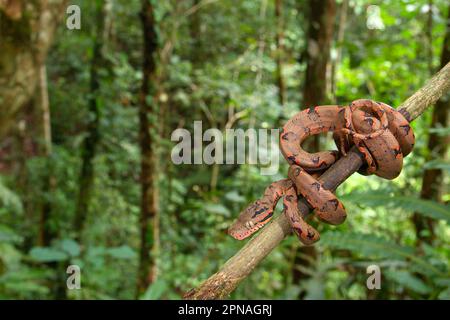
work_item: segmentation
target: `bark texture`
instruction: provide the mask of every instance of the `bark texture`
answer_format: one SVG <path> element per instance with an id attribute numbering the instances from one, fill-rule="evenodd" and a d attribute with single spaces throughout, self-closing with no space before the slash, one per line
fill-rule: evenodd
<path id="1" fill-rule="evenodd" d="M 337 35 L 336 40 L 336 56 L 333 62 L 332 60 L 331 80 L 331 93 L 333 100 L 335 100 L 336 92 L 336 84 L 337 70 L 341 60 L 342 54 L 342 49 L 345 38 L 345 33 L 347 21 L 348 9 L 349 0 L 343 0 L 340 6 L 339 13 L 339 18 Z"/>
<path id="2" fill-rule="evenodd" d="M 154 121 L 150 121 L 148 114 L 154 109 L 155 95 L 156 72 L 157 70 L 156 59 L 158 47 L 158 42 L 153 7 L 150 1 L 146 0 L 142 0 L 142 9 L 141 14 L 143 33 L 143 79 L 140 93 L 139 120 L 140 127 L 139 132 L 139 140 L 141 152 L 141 205 L 140 228 L 140 238 L 141 242 L 137 289 L 138 296 L 143 293 L 154 279 L 156 270 L 155 265 L 155 257 L 151 255 L 152 243 L 152 221 L 158 213 L 158 191 L 156 183 L 157 176 L 156 171 L 156 166 L 157 160 L 154 151 L 154 140 L 152 137 L 152 131 L 156 131 L 154 127 Z"/>
<path id="3" fill-rule="evenodd" d="M 56 0 L 52 1 L 46 0 L 33 1 L 13 0 L 0 0 L 0 110 L 2 110 L 2 117 L 0 117 L 0 138 L 4 137 L 15 124 L 18 113 L 31 101 L 39 83 L 40 66 L 44 63 L 48 50 L 53 40 L 56 29 L 65 15 L 66 0 Z"/>
<path id="4" fill-rule="evenodd" d="M 194 65 L 196 68 L 198 64 L 203 58 L 201 53 L 203 52 L 202 29 L 202 15 L 201 10 L 197 9 L 191 15 L 189 21 L 189 28 L 191 40 L 191 49 L 190 60 Z M 193 8 L 198 8 L 200 4 L 201 0 L 193 0 Z"/>
<path id="5" fill-rule="evenodd" d="M 221 299 L 225 298 L 237 287 L 239 283 L 249 275 L 253 270 L 291 231 L 287 220 L 284 215 L 280 215 L 264 228 L 254 237 L 237 253 L 232 257 L 222 266 L 218 272 L 214 274 L 206 280 L 198 287 L 187 292 L 184 297 L 187 299 Z M 419 90 L 410 97 L 399 107 L 399 111 L 403 113 L 411 121 L 418 117 L 428 106 L 432 105 L 444 94 L 450 89 L 450 63 L 449 63 L 434 76 Z M 354 147 L 347 155 L 339 160 L 319 178 L 326 189 L 334 190 L 351 175 L 358 170 L 363 163 L 363 158 Z M 298 208 L 302 215 L 306 217 L 309 213 L 310 209 L 304 200 L 300 199 Z"/>
<path id="6" fill-rule="evenodd" d="M 283 64 L 284 46 L 283 13 L 282 7 L 283 5 L 282 0 L 275 0 L 275 14 L 277 27 L 276 38 L 276 81 L 278 89 L 278 98 L 280 106 L 284 106 L 286 102 L 286 87 L 283 74 Z"/>
<path id="7" fill-rule="evenodd" d="M 306 53 L 307 65 L 305 79 L 305 84 L 303 90 L 303 103 L 304 107 L 308 107 L 325 103 L 327 98 L 327 69 L 330 59 L 330 52 L 334 29 L 334 22 L 336 14 L 336 5 L 335 0 L 309 0 L 310 20 L 308 30 L 307 49 Z"/>
<path id="8" fill-rule="evenodd" d="M 56 189 L 56 179 L 53 174 L 52 163 L 51 165 L 52 143 L 50 109 L 48 91 L 46 68 L 44 64 L 42 64 L 39 69 L 39 81 L 37 93 L 34 100 L 34 103 L 42 116 L 41 118 L 40 131 L 41 142 L 40 149 L 41 154 L 46 158 L 46 173 L 44 176 L 44 190 L 47 194 L 51 194 Z M 44 197 L 40 210 L 38 236 L 38 245 L 43 246 L 50 246 L 51 242 L 57 235 L 55 228 L 51 226 L 50 218 L 52 205 L 50 199 Z"/>

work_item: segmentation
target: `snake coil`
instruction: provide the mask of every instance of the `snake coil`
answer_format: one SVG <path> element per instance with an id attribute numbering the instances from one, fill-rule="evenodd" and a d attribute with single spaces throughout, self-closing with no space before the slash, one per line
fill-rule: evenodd
<path id="1" fill-rule="evenodd" d="M 366 163 L 358 172 L 364 175 L 374 174 L 385 179 L 394 179 L 401 173 L 404 158 L 412 151 L 415 140 L 412 128 L 402 114 L 386 104 L 366 99 L 354 100 L 349 106 L 328 105 L 311 107 L 296 114 L 285 124 L 280 135 L 280 148 L 283 155 L 290 165 L 288 178 L 272 183 L 265 191 L 264 196 L 245 209 L 229 229 L 229 234 L 241 241 L 260 229 L 272 218 L 275 207 L 280 198 L 283 197 L 283 210 L 293 230 L 304 244 L 309 245 L 319 240 L 320 236 L 317 230 L 306 222 L 299 213 L 297 207 L 299 193 L 313 209 L 319 220 L 335 225 L 343 223 L 346 218 L 346 212 L 344 206 L 336 197 L 333 192 L 324 188 L 316 178 L 346 153 L 355 145 L 364 157 Z M 339 151 L 323 151 L 312 153 L 305 151 L 301 145 L 309 136 L 332 131 L 333 137 Z"/>

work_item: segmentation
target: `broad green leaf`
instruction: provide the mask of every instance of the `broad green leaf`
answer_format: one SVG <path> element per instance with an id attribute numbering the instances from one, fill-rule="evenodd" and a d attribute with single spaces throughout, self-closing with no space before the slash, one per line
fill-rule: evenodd
<path id="1" fill-rule="evenodd" d="M 342 197 L 342 200 L 346 200 L 354 203 L 372 207 L 382 206 L 389 208 L 400 208 L 407 211 L 416 212 L 434 219 L 443 220 L 450 222 L 450 205 L 446 205 L 430 200 L 424 200 L 419 198 L 406 196 L 392 196 L 388 194 L 376 192 L 374 193 L 352 193 Z"/>
<path id="2" fill-rule="evenodd" d="M 225 216 L 230 216 L 230 212 L 226 207 L 221 204 L 208 203 L 204 205 L 204 210 L 211 214 L 217 214 Z"/>
<path id="3" fill-rule="evenodd" d="M 450 135 L 450 127 L 445 127 L 443 128 L 430 128 L 429 131 L 430 133 L 434 133 L 440 136 L 446 136 Z"/>
<path id="4" fill-rule="evenodd" d="M 21 213 L 23 210 L 22 202 L 19 196 L 11 190 L 5 186 L 4 186 L 2 182 L 0 180 L 0 207 L 5 206 L 3 207 L 9 208 L 9 209 L 14 211 L 14 213 Z"/>
<path id="5" fill-rule="evenodd" d="M 166 281 L 162 279 L 159 279 L 148 287 L 142 298 L 144 300 L 156 300 L 160 298 L 168 288 Z"/>
<path id="6" fill-rule="evenodd" d="M 135 251 L 128 246 L 127 245 L 123 245 L 123 246 L 112 248 L 107 249 L 107 253 L 112 257 L 119 259 L 132 259 L 136 257 L 136 255 Z"/>
<path id="7" fill-rule="evenodd" d="M 79 244 L 75 241 L 71 239 L 64 239 L 59 242 L 59 247 L 60 245 L 61 249 L 68 253 L 71 257 L 75 257 L 79 255 L 80 253 L 80 248 Z"/>
<path id="8" fill-rule="evenodd" d="M 382 258 L 402 260 L 414 254 L 413 248 L 405 247 L 400 246 L 387 240 L 373 235 L 349 232 L 348 233 L 334 232 L 326 232 L 321 237 L 320 243 L 326 246 L 341 249 L 351 250 L 364 256 L 373 256 Z"/>
<path id="9" fill-rule="evenodd" d="M 428 286 L 420 279 L 416 276 L 412 275 L 409 271 L 401 270 L 388 270 L 384 272 L 384 273 L 388 279 L 397 283 L 403 286 L 420 294 L 427 294 L 433 290 Z"/>
<path id="10" fill-rule="evenodd" d="M 413 262 L 417 270 L 438 275 L 442 275 L 442 272 L 429 262 L 426 260 L 417 256 L 413 247 L 402 246 L 388 240 L 373 235 L 350 232 L 346 233 L 336 232 L 326 232 L 321 237 L 321 244 L 331 248 L 350 250 L 363 256 L 389 259 L 394 260 L 409 260 Z"/>
<path id="11" fill-rule="evenodd" d="M 443 300 L 450 300 L 450 287 L 446 289 L 439 294 L 438 299 Z"/>
<path id="12" fill-rule="evenodd" d="M 0 225 L 0 242 L 11 242 L 13 243 L 20 242 L 21 238 L 21 236 L 16 233 L 16 232 L 7 226 L 5 225 Z"/>
<path id="13" fill-rule="evenodd" d="M 450 162 L 448 161 L 442 160 L 438 159 L 440 160 L 433 160 L 428 162 L 424 164 L 423 168 L 426 169 L 440 169 L 449 172 L 450 170 Z"/>
<path id="14" fill-rule="evenodd" d="M 67 259 L 68 259 L 68 255 L 64 252 L 60 250 L 54 248 L 48 247 L 36 247 L 32 248 L 29 254 L 32 259 L 38 262 L 48 262 L 63 261 Z"/>
<path id="15" fill-rule="evenodd" d="M 246 198 L 241 195 L 235 190 L 232 191 L 225 194 L 225 198 L 230 201 L 237 203 L 242 203 L 246 201 L 245 199 Z"/>

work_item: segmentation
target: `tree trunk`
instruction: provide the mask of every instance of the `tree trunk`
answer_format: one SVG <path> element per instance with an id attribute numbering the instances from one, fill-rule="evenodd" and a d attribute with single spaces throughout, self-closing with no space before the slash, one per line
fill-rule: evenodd
<path id="1" fill-rule="evenodd" d="M 100 87 L 99 71 L 103 63 L 102 51 L 105 19 L 103 9 L 104 4 L 102 0 L 96 0 L 96 15 L 97 27 L 93 51 L 93 55 L 90 68 L 90 89 L 88 102 L 89 108 L 89 116 L 90 120 L 87 127 L 87 135 L 84 140 L 82 152 L 82 165 L 79 180 L 79 191 L 74 221 L 74 228 L 77 239 L 80 241 L 85 221 L 88 213 L 94 179 L 94 166 L 93 162 L 96 154 L 96 148 L 100 138 L 99 125 L 101 114 L 101 107 L 98 100 Z"/>
<path id="2" fill-rule="evenodd" d="M 303 104 L 305 108 L 323 104 L 328 101 L 327 74 L 327 67 L 330 61 L 330 51 L 333 38 L 334 24 L 336 12 L 336 5 L 335 0 L 309 0 L 309 21 L 307 47 L 307 55 L 306 53 L 307 64 L 303 95 Z M 303 246 L 299 248 L 294 260 L 293 277 L 293 283 L 302 283 L 304 279 L 310 276 L 300 270 L 295 266 L 300 265 L 304 267 L 308 267 L 316 259 L 318 254 L 314 246 Z M 308 147 L 310 151 L 315 152 L 320 151 L 320 138 L 317 134 L 308 141 Z M 300 294 L 299 298 L 303 298 L 305 294 L 304 292 Z"/>
<path id="3" fill-rule="evenodd" d="M 339 10 L 340 14 L 339 15 L 339 22 L 337 34 L 336 45 L 336 56 L 333 62 L 332 60 L 331 83 L 331 93 L 333 100 L 335 100 L 336 92 L 336 77 L 338 67 L 341 61 L 343 44 L 345 37 L 345 31 L 347 22 L 348 8 L 348 0 L 343 0 Z"/>
<path id="4" fill-rule="evenodd" d="M 55 220 L 51 221 L 52 215 L 52 195 L 56 189 L 56 178 L 53 170 L 52 157 L 52 143 L 50 107 L 48 94 L 47 73 L 45 63 L 39 67 L 38 87 L 34 102 L 38 112 L 41 116 L 40 136 L 42 137 L 42 142 L 39 147 L 41 153 L 46 159 L 46 170 L 44 176 L 44 185 L 43 190 L 46 195 L 41 206 L 39 225 L 38 242 L 39 246 L 47 247 L 51 246 L 53 240 L 57 238 L 58 234 L 58 226 L 53 224 Z M 54 298 L 58 300 L 67 299 L 67 294 L 65 284 L 65 269 L 64 262 L 51 262 L 46 264 L 48 268 L 53 269 L 52 281 L 50 283 L 50 288 Z"/>
<path id="5" fill-rule="evenodd" d="M 36 95 L 35 104 L 41 115 L 41 132 L 42 142 L 39 149 L 42 155 L 46 157 L 47 165 L 46 173 L 44 177 L 45 180 L 44 185 L 44 191 L 48 194 L 52 193 L 56 186 L 56 180 L 52 172 L 52 166 L 50 162 L 52 151 L 52 142 L 50 118 L 50 113 L 47 82 L 46 67 L 44 64 L 39 67 L 39 80 L 38 91 Z M 41 208 L 38 239 L 38 245 L 43 246 L 50 246 L 51 242 L 56 236 L 56 231 L 51 226 L 50 220 L 51 208 L 50 200 L 46 197 L 43 202 Z"/>
<path id="6" fill-rule="evenodd" d="M 0 138 L 6 135 L 16 122 L 16 118 L 21 109 L 31 102 L 39 82 L 40 66 L 44 63 L 47 52 L 53 40 L 56 28 L 64 16 L 67 0 L 59 0 L 51 1 L 45 0 L 33 1 L 13 0 L 0 0 L 0 98 L 0 110 L 2 110 L 2 117 L 0 117 Z"/>
<path id="7" fill-rule="evenodd" d="M 336 5 L 335 0 L 308 0 L 310 21 L 309 19 L 307 46 L 306 53 L 307 66 L 303 91 L 303 108 L 306 108 L 326 103 L 328 101 L 327 84 L 327 69 L 330 59 L 330 54 L 331 44 L 333 37 L 334 23 L 336 12 Z M 320 139 L 317 134 L 308 141 L 307 146 L 310 151 L 320 150 Z"/>
<path id="8" fill-rule="evenodd" d="M 139 140 L 141 151 L 141 201 L 140 234 L 141 245 L 137 287 L 137 296 L 143 293 L 156 277 L 156 258 L 152 253 L 151 239 L 152 241 L 151 227 L 153 219 L 153 245 L 158 244 L 154 237 L 158 235 L 159 226 L 157 226 L 158 204 L 157 173 L 156 169 L 157 159 L 155 152 L 154 140 L 152 136 L 157 130 L 155 131 L 156 121 L 148 119 L 148 113 L 156 109 L 156 100 L 154 99 L 156 90 L 156 57 L 158 46 L 158 42 L 156 30 L 156 25 L 152 3 L 147 0 L 142 0 L 142 8 L 141 15 L 143 31 L 143 79 L 140 94 L 139 117 L 140 128 L 139 135 Z M 158 113 L 154 112 L 154 116 Z"/>
<path id="9" fill-rule="evenodd" d="M 284 46 L 283 42 L 284 34 L 283 30 L 284 26 L 283 27 L 282 6 L 282 0 L 275 0 L 275 13 L 277 29 L 276 36 L 276 81 L 278 89 L 278 98 L 280 106 L 284 106 L 286 102 L 286 92 L 285 83 L 283 75 L 283 64 Z"/>
<path id="10" fill-rule="evenodd" d="M 336 7 L 335 0 L 309 0 L 309 13 L 310 18 L 308 30 L 307 50 L 306 51 L 307 64 L 305 80 L 303 92 L 303 104 L 305 108 L 308 107 L 325 103 L 328 99 L 327 88 L 327 68 L 330 58 L 331 43 L 333 38 L 334 23 L 336 12 Z"/>
<path id="11" fill-rule="evenodd" d="M 421 193 L 420 197 L 423 199 L 428 199 L 436 201 L 442 201 L 441 197 L 441 193 L 443 178 L 443 174 L 442 169 L 436 168 L 424 170 L 423 176 Z M 434 223 L 432 219 L 422 216 L 418 213 L 414 213 L 413 220 L 416 230 L 416 235 L 418 240 L 417 244 L 420 245 L 421 242 L 431 244 L 434 238 Z M 425 160 L 429 161 L 434 159 L 445 159 L 447 147 L 450 141 L 449 137 L 440 136 L 436 133 L 430 133 L 427 148 L 429 153 Z M 432 118 L 430 128 L 443 128 L 448 127 L 448 114 L 450 107 L 450 97 L 447 95 L 441 98 L 436 104 L 433 110 Z M 441 56 L 441 67 L 445 66 L 450 59 L 450 6 L 447 21 L 446 33 Z"/>
<path id="12" fill-rule="evenodd" d="M 428 6 L 427 21 L 425 30 L 427 41 L 427 51 L 428 67 L 430 75 L 432 75 L 434 71 L 433 64 L 433 40 L 432 36 L 433 22 L 433 0 L 428 0 Z"/>
<path id="13" fill-rule="evenodd" d="M 191 40 L 191 46 L 190 59 L 194 66 L 197 67 L 202 58 L 203 41 L 201 35 L 202 31 L 201 26 L 201 11 L 202 10 L 198 9 L 193 12 L 189 21 L 189 28 Z M 193 7 L 198 7 L 200 4 L 200 0 L 193 0 Z"/>

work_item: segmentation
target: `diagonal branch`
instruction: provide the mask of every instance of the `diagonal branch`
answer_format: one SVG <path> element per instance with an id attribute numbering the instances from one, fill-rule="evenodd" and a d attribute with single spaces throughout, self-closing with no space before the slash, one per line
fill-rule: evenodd
<path id="1" fill-rule="evenodd" d="M 289 224 L 284 215 L 280 215 L 254 237 L 238 252 L 223 265 L 218 272 L 212 275 L 197 288 L 191 290 L 185 294 L 184 298 L 189 299 L 219 299 L 226 298 L 281 241 L 291 232 Z M 422 114 L 427 108 L 432 105 L 450 89 L 450 63 L 449 63 L 435 75 L 420 89 L 410 97 L 399 107 L 399 111 L 410 121 L 412 121 Z M 326 189 L 334 190 L 351 175 L 358 170 L 363 163 L 363 159 L 355 147 L 347 155 L 339 160 L 322 175 L 319 179 L 323 184 Z M 303 216 L 307 216 L 311 210 L 302 198 L 298 205 L 299 210 Z"/>

